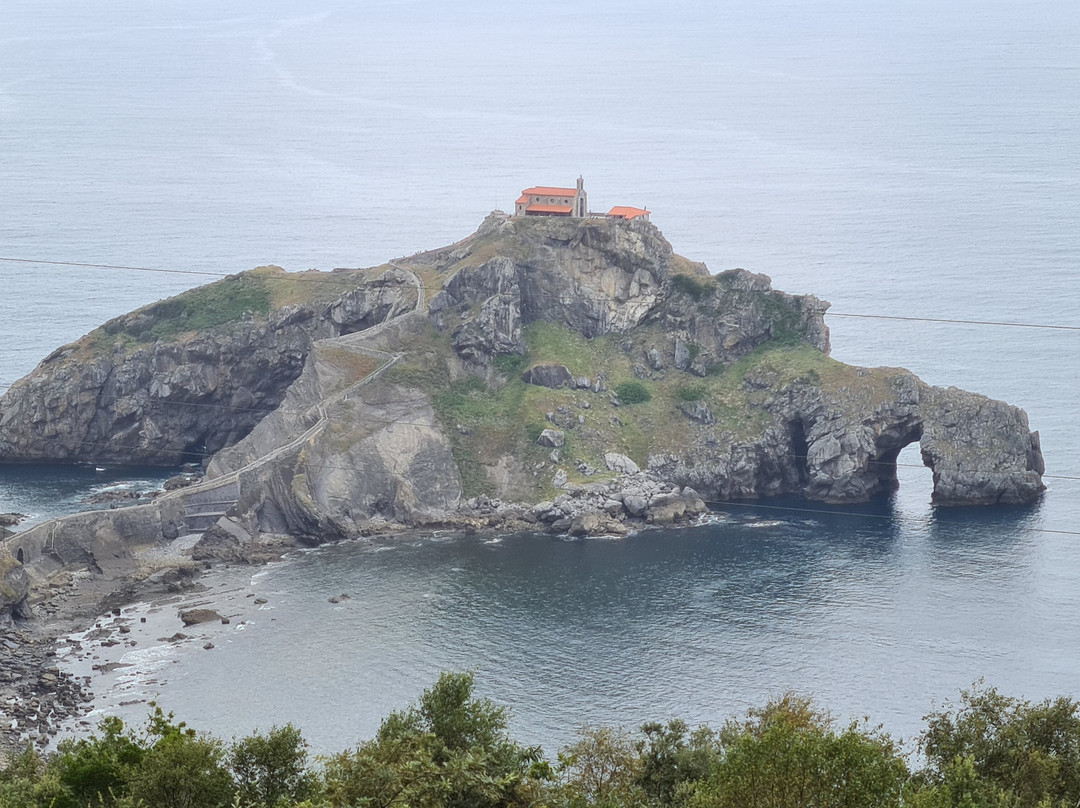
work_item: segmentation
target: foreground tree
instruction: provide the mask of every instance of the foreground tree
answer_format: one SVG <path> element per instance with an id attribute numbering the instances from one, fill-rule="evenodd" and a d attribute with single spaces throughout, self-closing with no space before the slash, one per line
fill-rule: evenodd
<path id="1" fill-rule="evenodd" d="M 558 772 L 562 777 L 562 783 L 550 793 L 549 797 L 553 804 L 575 808 L 586 806 L 601 808 L 629 808 L 646 805 L 646 798 L 640 784 L 641 762 L 637 745 L 628 733 L 618 729 L 602 727 L 579 729 L 578 739 L 559 754 Z"/>
<path id="2" fill-rule="evenodd" d="M 683 804 L 695 783 L 705 780 L 721 761 L 723 751 L 719 736 L 705 725 L 691 732 L 687 724 L 680 720 L 673 720 L 664 725 L 655 722 L 646 724 L 641 728 L 646 740 L 639 744 L 641 759 L 641 771 L 638 781 L 654 805 L 671 806 Z"/>
<path id="3" fill-rule="evenodd" d="M 1080 805 L 1080 704 L 1066 697 L 1035 703 L 1003 695 L 980 682 L 961 694 L 960 704 L 926 715 L 927 728 L 920 741 L 927 763 L 921 779 L 926 783 L 920 798 L 925 806 L 1002 806 L 1053 808 Z"/>
<path id="4" fill-rule="evenodd" d="M 488 700 L 473 698 L 474 679 L 471 674 L 443 673 L 433 687 L 424 692 L 417 704 L 405 711 L 392 713 L 383 722 L 374 739 L 360 745 L 355 752 L 339 754 L 328 761 L 325 775 L 326 793 L 333 808 L 388 808 L 401 805 L 416 808 L 491 808 L 531 804 L 547 768 L 540 765 L 540 749 L 517 746 L 508 736 L 505 710 Z"/>
<path id="5" fill-rule="evenodd" d="M 760 710 L 752 710 L 745 721 L 728 723 L 720 732 L 720 756 L 710 776 L 689 788 L 686 802 L 698 808 L 738 807 L 743 808 L 853 808 L 902 806 L 902 793 L 909 778 L 907 766 L 892 740 L 879 729 L 853 723 L 837 732 L 829 715 L 814 709 L 808 699 L 788 695 Z"/>
<path id="6" fill-rule="evenodd" d="M 226 763 L 225 747 L 220 740 L 198 733 L 183 722 L 175 723 L 172 713 L 166 714 L 156 705 L 149 720 L 142 758 L 129 775 L 127 784 L 132 804 L 168 808 L 220 808 L 233 800 L 234 784 Z"/>
<path id="7" fill-rule="evenodd" d="M 256 733 L 234 743 L 229 753 L 229 762 L 241 800 L 246 805 L 274 808 L 293 805 L 314 795 L 316 778 L 308 766 L 308 745 L 298 729 L 287 723 L 284 727 L 274 727 L 265 735 Z"/>

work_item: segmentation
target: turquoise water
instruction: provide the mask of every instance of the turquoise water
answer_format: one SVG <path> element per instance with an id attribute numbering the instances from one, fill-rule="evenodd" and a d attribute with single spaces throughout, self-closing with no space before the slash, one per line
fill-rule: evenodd
<path id="1" fill-rule="evenodd" d="M 840 312 L 1077 326 L 1080 218 L 1080 6 L 1059 0 L 1022 8 L 1008 3 L 763 2 L 542 4 L 395 2 L 235 3 L 13 2 L 0 27 L 0 256 L 228 273 L 271 262 L 293 270 L 364 265 L 455 241 L 529 185 L 585 179 L 592 206 L 644 205 L 679 252 L 718 270 L 739 266 L 771 275 L 778 289 L 819 294 Z M 517 536 L 489 546 L 472 539 L 431 541 L 384 550 L 368 544 L 329 548 L 267 571 L 255 586 L 281 601 L 274 621 L 257 622 L 213 654 L 183 654 L 162 695 L 219 732 L 246 731 L 252 721 L 298 718 L 322 749 L 348 744 L 447 667 L 474 666 L 485 694 L 513 702 L 523 734 L 548 742 L 577 720 L 635 723 L 676 713 L 711 721 L 787 687 L 813 692 L 842 715 L 865 713 L 908 735 L 926 708 L 981 675 L 1008 691 L 1034 697 L 1077 691 L 1080 514 L 1080 442 L 1076 435 L 1080 332 L 832 317 L 834 356 L 855 364 L 905 366 L 936 384 L 954 384 L 1023 406 L 1042 435 L 1050 488 L 1039 506 L 1023 511 L 935 512 L 928 506 L 930 482 L 914 448 L 901 455 L 901 492 L 872 518 L 742 508 L 727 522 L 684 533 L 646 533 L 622 543 L 573 543 Z M 0 262 L 0 384 L 10 384 L 54 348 L 108 318 L 201 281 L 195 276 Z M 20 470 L 0 480 L 0 511 L 15 510 L 12 482 Z M 349 590 L 355 600 L 327 618 L 325 598 Z M 34 485 L 43 512 L 63 498 Z"/>

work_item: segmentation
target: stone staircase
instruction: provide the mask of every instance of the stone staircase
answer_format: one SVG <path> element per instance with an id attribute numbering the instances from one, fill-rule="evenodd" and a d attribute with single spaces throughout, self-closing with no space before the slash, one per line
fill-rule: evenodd
<path id="1" fill-rule="evenodd" d="M 239 481 L 233 477 L 222 485 L 192 492 L 190 496 L 185 498 L 184 509 L 185 532 L 190 534 L 203 532 L 211 526 L 231 508 L 237 504 L 240 491 Z"/>

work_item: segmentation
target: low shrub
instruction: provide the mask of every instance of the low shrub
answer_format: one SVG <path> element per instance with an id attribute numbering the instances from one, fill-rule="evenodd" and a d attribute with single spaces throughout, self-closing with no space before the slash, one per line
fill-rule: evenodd
<path id="1" fill-rule="evenodd" d="M 700 385 L 685 386 L 679 387 L 676 392 L 677 397 L 682 401 L 693 402 L 700 401 L 705 398 L 707 391 L 705 385 Z"/>
<path id="2" fill-rule="evenodd" d="M 671 279 L 672 287 L 676 290 L 690 297 L 697 302 L 712 294 L 714 283 L 711 279 L 705 280 L 699 280 L 688 275 L 680 274 L 672 274 Z"/>
<path id="3" fill-rule="evenodd" d="M 631 405 L 650 401 L 652 397 L 650 392 L 641 382 L 633 381 L 629 381 L 618 384 L 615 388 L 615 392 L 621 405 Z"/>

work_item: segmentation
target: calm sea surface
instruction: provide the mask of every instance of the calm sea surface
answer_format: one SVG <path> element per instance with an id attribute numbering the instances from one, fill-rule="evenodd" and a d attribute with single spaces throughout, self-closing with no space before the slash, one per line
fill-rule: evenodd
<path id="1" fill-rule="evenodd" d="M 8 0 L 0 17 L 0 257 L 226 273 L 274 262 L 290 270 L 368 265 L 459 239 L 530 184 L 570 184 L 583 173 L 593 208 L 645 205 L 678 252 L 719 270 L 739 266 L 771 275 L 777 288 L 828 298 L 838 313 L 1080 326 L 1080 6 L 1070 0 L 1034 3 L 741 0 L 723 4 L 615 2 L 520 4 L 477 2 L 276 2 Z M 173 651 L 169 675 L 139 686 L 197 725 L 228 734 L 293 719 L 321 750 L 341 748 L 372 732 L 384 713 L 409 701 L 444 668 L 474 668 L 482 693 L 514 706 L 515 728 L 525 740 L 558 744 L 581 722 L 636 724 L 675 715 L 711 723 L 788 688 L 810 692 L 841 716 L 868 714 L 899 735 L 916 733 L 923 712 L 980 676 L 1009 692 L 1035 698 L 1080 691 L 1080 448 L 1077 431 L 1080 331 L 832 317 L 834 356 L 854 364 L 906 366 L 934 384 L 954 384 L 1023 406 L 1042 435 L 1050 490 L 1034 509 L 936 512 L 929 507 L 930 478 L 913 446 L 902 455 L 901 492 L 871 507 L 828 512 L 797 502 L 738 508 L 697 530 L 643 533 L 621 542 L 437 537 L 398 544 L 360 543 L 321 549 L 257 573 L 252 586 L 270 602 L 243 630 L 218 639 L 214 653 Z M 8 385 L 57 347 L 109 318 L 207 279 L 201 276 L 0 261 L 0 384 Z M 41 516 L 70 509 L 89 489 L 117 482 L 48 468 L 0 473 L 0 508 Z M 326 598 L 342 591 L 354 598 L 333 608 Z"/>

